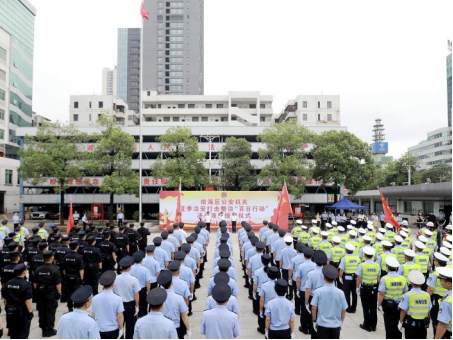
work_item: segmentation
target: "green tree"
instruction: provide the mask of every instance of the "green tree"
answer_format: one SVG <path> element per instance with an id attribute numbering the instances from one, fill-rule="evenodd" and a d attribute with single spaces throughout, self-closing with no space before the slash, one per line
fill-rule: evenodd
<path id="1" fill-rule="evenodd" d="M 260 178 L 265 182 L 270 182 L 269 190 L 280 190 L 286 180 L 289 192 L 296 196 L 300 196 L 304 191 L 304 186 L 305 180 L 310 174 L 310 168 L 306 156 L 305 150 L 306 144 L 312 141 L 313 135 L 306 129 L 293 123 L 283 123 L 277 124 L 272 127 L 265 130 L 259 137 L 262 142 L 266 144 L 265 148 L 260 150 L 260 158 L 264 160 L 269 160 L 270 164 L 265 165 L 260 174 Z"/>
<path id="2" fill-rule="evenodd" d="M 198 150 L 198 141 L 192 134 L 190 129 L 178 127 L 168 129 L 164 135 L 160 136 L 159 141 L 161 142 L 161 146 L 165 151 L 166 158 L 157 160 L 153 168 L 153 175 L 157 177 L 168 178 L 168 182 L 167 187 L 172 188 L 178 188 L 180 181 L 184 188 L 197 188 L 201 189 L 203 185 L 207 183 L 207 170 L 203 167 L 204 153 Z"/>
<path id="3" fill-rule="evenodd" d="M 415 173 L 414 178 L 414 183 L 425 183 L 430 182 L 432 183 L 447 182 L 452 180 L 452 169 L 450 165 L 446 164 L 436 164 L 432 168 L 424 170 L 420 170 Z"/>
<path id="4" fill-rule="evenodd" d="M 327 131 L 315 137 L 315 146 L 312 152 L 313 158 L 316 164 L 314 170 L 314 178 L 323 180 L 324 183 L 334 183 L 334 185 L 343 185 L 353 193 L 368 186 L 373 177 L 374 166 L 369 146 L 350 132 L 342 131 Z"/>
<path id="5" fill-rule="evenodd" d="M 101 192 L 110 194 L 108 215 L 111 222 L 113 220 L 114 208 L 114 194 L 138 194 L 139 188 L 139 178 L 137 173 L 133 171 L 131 167 L 134 148 L 134 137 L 120 129 L 111 118 L 104 116 L 99 120 L 103 128 L 100 134 L 93 135 L 92 138 L 96 140 L 96 144 L 93 153 L 89 154 L 84 164 L 87 172 L 103 176 L 103 182 L 100 188 Z"/>
<path id="6" fill-rule="evenodd" d="M 411 185 L 415 183 L 414 178 L 416 171 L 416 159 L 412 156 L 407 153 L 400 158 L 390 163 L 385 169 L 386 173 L 385 178 L 383 185 L 408 185 L 409 168 L 412 175 Z"/>
<path id="7" fill-rule="evenodd" d="M 60 221 L 60 225 L 64 225 L 64 195 L 68 178 L 76 178 L 81 175 L 80 162 L 83 157 L 83 153 L 80 153 L 77 147 L 77 143 L 81 142 L 83 135 L 77 130 L 70 126 L 64 126 L 58 123 L 41 125 L 37 130 L 36 136 L 26 136 L 25 141 L 25 147 L 21 150 L 20 155 L 21 160 L 20 171 L 21 176 L 25 179 L 30 180 L 35 184 L 39 183 L 46 177 L 56 177 L 58 185 L 57 191 L 60 195 L 60 204 L 59 209 Z"/>
<path id="8" fill-rule="evenodd" d="M 256 180 L 252 173 L 253 172 L 253 168 L 250 162 L 252 151 L 251 144 L 243 138 L 229 137 L 226 142 L 221 152 L 222 166 L 222 172 L 223 170 L 222 178 L 223 186 L 228 189 L 241 190 L 247 190 L 256 185 Z"/>

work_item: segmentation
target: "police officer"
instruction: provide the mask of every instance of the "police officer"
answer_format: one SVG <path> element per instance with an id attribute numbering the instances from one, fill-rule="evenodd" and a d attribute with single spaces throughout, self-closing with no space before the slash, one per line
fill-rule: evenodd
<path id="1" fill-rule="evenodd" d="M 341 260 L 339 265 L 340 273 L 340 277 L 342 277 L 342 288 L 344 292 L 348 306 L 347 313 L 355 313 L 357 305 L 356 278 L 356 271 L 361 261 L 359 256 L 354 253 L 356 247 L 348 242 L 345 246 L 346 250 L 346 254 Z M 352 295 L 352 301 L 350 300 Z"/>
<path id="2" fill-rule="evenodd" d="M 83 248 L 81 252 L 83 256 L 85 266 L 84 271 L 84 284 L 92 286 L 93 294 L 95 296 L 98 292 L 98 277 L 101 266 L 102 259 L 99 249 L 94 246 L 96 240 L 94 236 L 92 235 L 87 237 L 87 245 Z"/>
<path id="3" fill-rule="evenodd" d="M 28 338 L 30 330 L 31 319 L 33 318 L 32 293 L 32 284 L 26 280 L 26 268 L 25 264 L 21 263 L 14 266 L 14 271 L 15 277 L 7 282 L 5 291 L 3 297 L 5 300 L 5 306 L 7 326 L 9 330 L 9 334 L 12 339 Z"/>
<path id="4" fill-rule="evenodd" d="M 297 280 L 298 270 L 300 264 L 303 263 L 304 259 L 303 251 L 305 247 L 302 243 L 298 242 L 295 247 L 297 251 L 296 255 L 291 260 L 291 268 L 288 273 L 288 275 L 292 284 L 291 284 L 289 289 L 291 290 L 290 296 L 294 296 L 295 302 L 295 314 L 300 316 L 300 298 L 298 292 L 296 280 Z"/>
<path id="5" fill-rule="evenodd" d="M 400 324 L 399 329 L 405 328 L 405 339 L 426 339 L 427 333 L 427 329 L 429 325 L 429 313 L 431 306 L 430 296 L 427 292 L 422 291 L 421 287 L 425 282 L 425 277 L 419 270 L 412 270 L 408 276 L 408 281 L 412 284 L 412 289 L 403 295 L 403 298 L 399 304 L 400 312 Z"/>
<path id="6" fill-rule="evenodd" d="M 91 301 L 92 291 L 91 286 L 80 286 L 71 294 L 70 298 L 74 305 L 74 311 L 64 314 L 60 319 L 57 332 L 57 337 L 61 339 L 100 339 L 99 328 L 95 320 L 89 316 L 88 310 L 91 305 Z"/>
<path id="7" fill-rule="evenodd" d="M 130 269 L 134 262 L 134 258 L 130 256 L 124 256 L 119 262 L 119 266 L 122 273 L 116 277 L 113 290 L 115 294 L 119 295 L 122 299 L 124 308 L 125 334 L 126 338 L 132 338 L 136 319 L 136 308 L 139 304 L 139 297 L 140 285 L 138 280 L 130 274 Z"/>
<path id="8" fill-rule="evenodd" d="M 155 247 L 154 245 L 147 245 L 145 248 L 146 254 L 145 258 L 143 260 L 143 265 L 147 268 L 151 275 L 151 288 L 153 288 L 157 287 L 157 277 L 160 271 L 161 270 L 160 265 L 157 261 L 153 256 Z"/>
<path id="9" fill-rule="evenodd" d="M 149 234 L 150 236 L 150 232 L 146 226 L 145 228 L 145 224 L 144 222 L 140 222 L 140 226 L 137 230 L 138 236 L 139 234 L 138 244 L 139 250 L 143 251 L 144 252 L 147 245 L 147 238 Z"/>
<path id="10" fill-rule="evenodd" d="M 142 264 L 143 259 L 145 255 L 140 251 L 138 251 L 133 254 L 133 256 L 135 263 L 131 266 L 130 274 L 135 277 L 138 281 L 140 285 L 139 298 L 139 305 L 138 318 L 147 314 L 147 296 L 150 289 L 151 281 L 152 280 L 151 273 Z"/>
<path id="11" fill-rule="evenodd" d="M 61 296 L 61 277 L 59 268 L 53 264 L 54 258 L 53 253 L 49 250 L 45 250 L 43 253 L 44 264 L 37 268 L 34 274 L 34 281 L 33 283 L 35 287 L 37 308 L 39 317 L 39 325 L 42 330 L 42 337 L 49 337 L 55 335 L 56 331 L 54 328 L 56 310 L 58 306 L 58 301 Z"/>
<path id="12" fill-rule="evenodd" d="M 364 321 L 359 327 L 369 332 L 376 330 L 377 320 L 377 292 L 380 273 L 380 267 L 378 263 L 372 260 L 375 254 L 375 250 L 370 246 L 363 247 L 364 262 L 357 267 L 356 274 L 356 285 L 360 290 L 360 296 L 362 304 Z"/>
<path id="13" fill-rule="evenodd" d="M 188 307 L 182 296 L 176 294 L 172 288 L 172 273 L 168 270 L 162 270 L 159 275 L 157 281 L 159 286 L 165 289 L 167 293 L 167 298 L 164 304 L 162 311 L 165 317 L 173 321 L 178 335 L 178 339 L 183 339 L 187 333 L 190 338 L 191 333 L 188 316 Z"/>
<path id="14" fill-rule="evenodd" d="M 204 311 L 203 313 L 201 325 L 201 334 L 205 336 L 208 339 L 232 339 L 239 336 L 239 324 L 238 315 L 228 310 L 225 306 L 231 295 L 231 290 L 229 286 L 224 284 L 214 286 L 212 293 L 213 298 L 217 304 L 215 308 Z"/>
<path id="15" fill-rule="evenodd" d="M 264 334 L 265 330 L 265 323 L 264 312 L 267 305 L 269 301 L 273 299 L 276 295 L 275 288 L 275 281 L 280 278 L 280 272 L 276 266 L 272 266 L 267 269 L 267 273 L 269 280 L 263 284 L 261 286 L 258 290 L 258 294 L 260 298 L 259 307 L 258 322 L 258 326 L 257 331 Z"/>
<path id="16" fill-rule="evenodd" d="M 299 305 L 295 305 L 296 312 L 299 308 L 300 312 L 300 325 L 299 329 L 302 333 L 307 334 L 310 332 L 311 318 L 309 311 L 305 307 L 305 288 L 306 282 L 308 278 L 308 273 L 316 268 L 316 264 L 312 261 L 313 251 L 309 246 L 305 246 L 303 250 L 304 256 L 304 260 L 297 270 L 297 279 L 296 283 L 298 294 L 298 298 L 295 299 L 296 303 L 299 302 Z M 304 303 L 304 305 L 301 304 Z"/>
<path id="17" fill-rule="evenodd" d="M 274 288 L 277 296 L 268 303 L 265 310 L 265 330 L 266 338 L 271 339 L 287 339 L 292 337 L 292 335 L 295 330 L 295 313 L 293 304 L 285 298 L 285 296 L 288 290 L 288 282 L 284 279 L 277 279 Z"/>
<path id="18" fill-rule="evenodd" d="M 170 260 L 171 259 L 169 254 L 161 247 L 162 242 L 162 238 L 159 236 L 153 239 L 153 243 L 155 247 L 154 252 L 154 257 L 158 262 L 160 264 L 160 268 L 162 269 L 166 268 L 167 265 Z"/>
<path id="19" fill-rule="evenodd" d="M 100 331 L 100 335 L 101 339 L 117 339 L 124 323 L 124 314 L 123 316 L 124 308 L 122 298 L 113 293 L 113 285 L 116 278 L 116 273 L 112 270 L 103 272 L 99 279 L 99 283 L 103 286 L 103 290 L 100 293 L 93 297 L 92 304 L 92 310 Z"/>
<path id="20" fill-rule="evenodd" d="M 323 279 L 324 283 L 323 286 L 314 291 L 313 298 L 311 301 L 311 312 L 313 324 L 316 331 L 316 337 L 320 339 L 339 339 L 340 336 L 341 326 L 345 317 L 346 309 L 348 306 L 343 292 L 334 286 L 334 282 L 337 278 L 339 274 L 337 269 L 331 265 L 327 265 L 322 268 Z"/>
<path id="21" fill-rule="evenodd" d="M 288 234 L 284 236 L 285 247 L 281 249 L 278 258 L 282 274 L 282 278 L 288 282 L 288 287 L 292 285 L 291 277 L 289 275 L 290 269 L 291 271 L 292 265 L 291 260 L 298 254 L 292 245 L 293 241 L 292 235 Z M 293 296 L 292 294 L 292 290 L 289 290 L 287 294 L 288 299 L 292 300 Z"/>
<path id="22" fill-rule="evenodd" d="M 438 339 L 444 338 L 445 339 L 451 339 L 452 335 L 452 271 L 451 267 L 440 267 L 436 268 L 442 287 L 447 290 L 446 295 L 440 303 L 439 307 L 439 311 L 437 319 L 438 323 L 436 329 L 436 334 L 435 338 Z"/>
<path id="23" fill-rule="evenodd" d="M 447 291 L 441 286 L 441 281 L 438 277 L 437 271 L 433 271 L 428 278 L 427 283 L 427 292 L 431 295 L 431 299 L 432 307 L 430 311 L 434 333 L 435 337 L 435 331 L 437 324 L 437 317 L 439 309 L 439 304 L 442 299 L 445 295 Z M 438 252 L 434 252 L 434 264 L 436 268 L 446 266 L 448 262 L 448 258 Z"/>
<path id="24" fill-rule="evenodd" d="M 134 339 L 177 339 L 178 337 L 174 323 L 163 315 L 162 310 L 167 297 L 167 293 L 165 289 L 158 287 L 150 291 L 147 297 L 147 301 L 150 307 L 150 312 L 145 316 L 141 318 L 136 322 L 134 330 Z"/>
<path id="25" fill-rule="evenodd" d="M 378 288 L 378 310 L 381 310 L 381 305 L 384 316 L 384 321 L 386 336 L 387 339 L 401 339 L 402 335 L 401 331 L 398 329 L 399 315 L 398 305 L 401 300 L 403 295 L 407 290 L 407 281 L 403 276 L 398 274 L 399 263 L 394 256 L 387 256 L 386 261 L 388 272 L 389 273 L 381 278 Z"/>
<path id="26" fill-rule="evenodd" d="M 107 230 L 103 232 L 103 240 L 99 242 L 97 246 L 100 250 L 102 262 L 102 272 L 109 270 L 113 270 L 115 266 L 117 258 L 116 253 L 117 249 L 115 244 L 111 240 L 112 235 L 110 231 Z"/>
<path id="27" fill-rule="evenodd" d="M 405 249 L 404 252 L 405 258 L 405 262 L 401 267 L 400 265 L 399 274 L 404 276 L 407 280 L 409 272 L 413 270 L 419 270 L 419 266 L 413 261 L 415 256 L 415 252 L 411 249 Z"/>
<path id="28" fill-rule="evenodd" d="M 63 292 L 66 294 L 65 299 L 67 302 L 68 310 L 72 311 L 73 307 L 73 303 L 70 297 L 80 286 L 84 277 L 84 267 L 83 256 L 78 253 L 77 252 L 79 246 L 78 241 L 74 240 L 69 243 L 70 250 L 65 256 L 63 260 Z"/>

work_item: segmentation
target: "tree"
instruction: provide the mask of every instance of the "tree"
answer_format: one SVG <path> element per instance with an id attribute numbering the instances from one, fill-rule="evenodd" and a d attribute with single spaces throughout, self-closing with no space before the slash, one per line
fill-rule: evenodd
<path id="1" fill-rule="evenodd" d="M 25 147 L 20 151 L 21 165 L 19 170 L 22 178 L 31 180 L 35 184 L 39 183 L 46 177 L 52 177 L 56 178 L 58 185 L 56 189 L 60 195 L 59 218 L 60 225 L 64 225 L 64 195 L 66 187 L 67 179 L 79 177 L 81 173 L 80 164 L 83 154 L 78 151 L 77 143 L 81 142 L 83 135 L 71 126 L 64 126 L 57 123 L 41 125 L 37 130 L 36 136 L 26 136 L 25 141 Z"/>
<path id="2" fill-rule="evenodd" d="M 424 170 L 420 170 L 415 173 L 414 178 L 414 183 L 432 183 L 447 182 L 452 180 L 452 169 L 450 165 L 446 164 L 436 164 L 432 168 Z"/>
<path id="3" fill-rule="evenodd" d="M 290 123 L 277 124 L 272 127 L 265 130 L 260 136 L 260 140 L 266 144 L 266 148 L 260 150 L 260 158 L 266 160 L 270 160 L 270 164 L 265 165 L 260 173 L 260 177 L 265 183 L 270 182 L 269 190 L 280 190 L 285 180 L 290 193 L 299 196 L 304 192 L 304 186 L 305 180 L 310 174 L 310 168 L 306 158 L 306 151 L 305 153 L 306 144 L 312 142 L 313 136 L 306 128 Z"/>
<path id="4" fill-rule="evenodd" d="M 183 187 L 188 188 L 200 188 L 207 183 L 207 170 L 203 167 L 204 153 L 198 150 L 198 141 L 192 134 L 190 129 L 178 127 L 168 129 L 166 133 L 159 138 L 162 147 L 165 151 L 166 159 L 162 158 L 157 161 L 153 168 L 153 175 L 157 177 L 168 178 L 167 187 L 176 188 L 179 186 L 180 180 Z"/>
<path id="5" fill-rule="evenodd" d="M 222 176 L 222 181 L 225 188 L 231 188 L 235 190 L 247 190 L 256 185 L 256 180 L 252 173 L 254 171 L 250 161 L 252 154 L 251 144 L 243 138 L 228 137 L 221 153 L 223 175 Z"/>
<path id="6" fill-rule="evenodd" d="M 312 152 L 313 158 L 316 164 L 314 170 L 314 178 L 323 180 L 324 183 L 334 183 L 335 186 L 339 185 L 343 185 L 353 193 L 367 186 L 372 180 L 374 166 L 369 146 L 350 132 L 342 131 L 327 131 L 315 137 L 315 146 Z"/>
<path id="7" fill-rule="evenodd" d="M 385 170 L 385 179 L 383 184 L 384 186 L 393 185 L 408 185 L 408 180 L 409 168 L 413 179 L 416 172 L 416 159 L 412 156 L 406 153 L 399 159 L 388 164 Z M 416 182 L 411 179 L 412 185 Z"/>
<path id="8" fill-rule="evenodd" d="M 104 177 L 99 191 L 110 194 L 108 217 L 111 222 L 113 220 L 114 206 L 114 194 L 138 194 L 139 186 L 138 174 L 133 171 L 131 167 L 134 148 L 134 137 L 121 130 L 115 123 L 114 120 L 106 116 L 101 116 L 100 123 L 105 127 L 100 134 L 91 136 L 97 141 L 93 153 L 89 154 L 84 164 L 87 171 Z"/>

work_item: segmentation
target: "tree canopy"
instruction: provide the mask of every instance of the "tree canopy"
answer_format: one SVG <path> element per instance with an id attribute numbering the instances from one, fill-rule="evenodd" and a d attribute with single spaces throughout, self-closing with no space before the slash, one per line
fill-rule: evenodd
<path id="1" fill-rule="evenodd" d="M 252 151 L 251 144 L 243 138 L 229 137 L 226 142 L 221 152 L 222 168 L 223 173 L 222 176 L 222 183 L 225 189 L 242 190 L 248 190 L 257 184 L 255 175 L 253 177 L 253 168 L 250 162 Z"/>

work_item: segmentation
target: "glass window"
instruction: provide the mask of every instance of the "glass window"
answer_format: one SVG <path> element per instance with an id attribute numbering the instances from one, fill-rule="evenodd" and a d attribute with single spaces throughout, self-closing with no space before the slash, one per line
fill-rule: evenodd
<path id="1" fill-rule="evenodd" d="M 303 121 L 307 121 L 308 120 L 308 116 L 307 113 L 303 113 Z"/>
<path id="2" fill-rule="evenodd" d="M 103 108 L 103 101 L 99 101 L 98 104 L 98 108 Z"/>
<path id="3" fill-rule="evenodd" d="M 249 108 L 251 109 L 255 109 L 256 108 L 256 104 L 249 104 Z"/>
<path id="4" fill-rule="evenodd" d="M 266 104 L 262 103 L 260 103 L 260 108 L 262 109 L 266 108 Z"/>
<path id="5" fill-rule="evenodd" d="M 216 108 L 222 108 L 225 106 L 222 104 L 216 104 Z"/>
<path id="6" fill-rule="evenodd" d="M 212 108 L 212 104 L 205 104 L 205 108 Z"/>
<path id="7" fill-rule="evenodd" d="M 0 89 L 0 100 L 4 101 L 5 99 L 6 94 L 4 90 Z"/>
<path id="8" fill-rule="evenodd" d="M 318 121 L 322 120 L 321 119 L 321 114 L 318 114 Z"/>
<path id="9" fill-rule="evenodd" d="M 318 108 L 320 108 L 321 107 L 320 102 L 319 100 L 317 103 Z"/>
<path id="10" fill-rule="evenodd" d="M 203 122 L 207 122 L 208 121 L 208 117 L 201 117 L 201 121 Z"/>
<path id="11" fill-rule="evenodd" d="M 192 122 L 198 122 L 199 121 L 199 117 L 192 117 Z"/>
<path id="12" fill-rule="evenodd" d="M 184 41 L 184 37 L 178 36 L 171 36 L 170 38 L 170 42 L 182 42 Z"/>
<path id="13" fill-rule="evenodd" d="M 170 77 L 183 77 L 183 72 L 170 72 Z"/>
<path id="14" fill-rule="evenodd" d="M 174 122 L 179 122 L 179 118 L 181 118 L 177 116 L 173 116 L 172 119 Z"/>
<path id="15" fill-rule="evenodd" d="M 302 107 L 305 108 L 309 107 L 308 106 L 308 105 L 307 101 L 303 101 L 302 103 Z"/>
<path id="16" fill-rule="evenodd" d="M 178 104 L 178 108 L 185 108 L 185 104 Z"/>
<path id="17" fill-rule="evenodd" d="M 5 71 L 0 69 L 0 80 L 6 81 L 6 73 Z"/>
<path id="18" fill-rule="evenodd" d="M 4 120 L 5 116 L 5 111 L 4 110 L 0 108 L 0 120 Z"/>
<path id="19" fill-rule="evenodd" d="M 0 48 L 0 60 L 1 60 L 6 62 L 7 50 L 1 47 Z"/>
<path id="20" fill-rule="evenodd" d="M 89 104 L 89 108 L 92 108 L 92 102 L 90 100 Z"/>
<path id="21" fill-rule="evenodd" d="M 0 140 L 4 139 L 4 130 L 2 129 L 0 129 Z"/>
<path id="22" fill-rule="evenodd" d="M 171 43 L 170 45 L 170 49 L 182 49 L 184 48 L 184 44 Z"/>
<path id="23" fill-rule="evenodd" d="M 13 170 L 7 169 L 5 169 L 5 185 L 10 186 L 12 185 L 13 181 Z"/>
<path id="24" fill-rule="evenodd" d="M 170 78 L 170 84 L 181 84 L 183 83 L 183 79 L 178 79 Z"/>
<path id="25" fill-rule="evenodd" d="M 165 122 L 169 122 L 170 121 L 170 117 L 163 117 L 163 121 Z"/>
<path id="26" fill-rule="evenodd" d="M 330 109 L 332 108 L 332 102 L 331 101 L 327 101 L 327 108 Z"/>
<path id="27" fill-rule="evenodd" d="M 188 108 L 191 109 L 195 108 L 195 104 L 188 104 Z"/>
<path id="28" fill-rule="evenodd" d="M 78 114 L 74 114 L 73 117 L 73 121 L 78 121 L 79 115 Z"/>
<path id="29" fill-rule="evenodd" d="M 332 121 L 332 114 L 327 114 L 327 119 L 328 121 Z"/>

